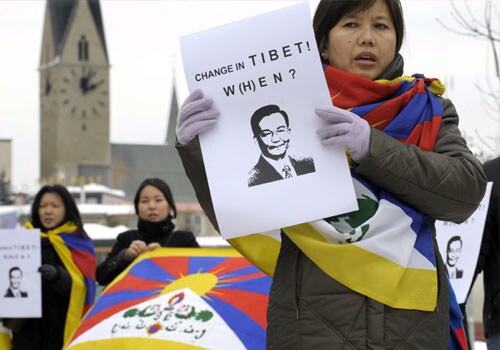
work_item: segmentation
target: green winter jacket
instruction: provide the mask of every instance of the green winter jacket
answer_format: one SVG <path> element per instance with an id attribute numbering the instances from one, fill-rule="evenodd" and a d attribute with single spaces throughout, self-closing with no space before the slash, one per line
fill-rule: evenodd
<path id="1" fill-rule="evenodd" d="M 421 349 L 447 349 L 449 340 L 449 292 L 446 277 L 446 271 L 437 247 L 433 222 L 437 219 L 460 223 L 469 217 L 475 210 L 483 197 L 486 186 L 486 178 L 480 164 L 469 150 L 458 128 L 458 116 L 454 107 L 449 100 L 442 99 L 444 110 L 442 122 L 434 152 L 424 151 L 413 145 L 406 145 L 375 129 L 371 132 L 370 155 L 355 167 L 355 171 L 367 179 L 390 192 L 399 199 L 431 217 L 431 226 L 437 263 L 439 289 L 436 309 L 432 312 L 394 309 L 349 289 L 324 273 L 282 232 L 282 242 L 269 299 L 267 341 L 267 349 L 352 349 L 365 350 L 400 349 L 404 350 Z M 187 145 L 177 145 L 178 151 L 201 206 L 216 229 L 217 225 L 198 139 Z"/>

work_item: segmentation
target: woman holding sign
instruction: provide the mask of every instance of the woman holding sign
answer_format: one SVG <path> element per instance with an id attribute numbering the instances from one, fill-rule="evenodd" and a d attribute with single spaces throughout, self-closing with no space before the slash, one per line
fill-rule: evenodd
<path id="1" fill-rule="evenodd" d="M 268 322 L 267 343 L 269 349 L 429 349 L 466 348 L 461 316 L 436 244 L 434 223 L 436 219 L 460 223 L 475 211 L 485 191 L 486 180 L 480 165 L 468 148 L 458 129 L 458 115 L 452 103 L 442 97 L 444 86 L 439 80 L 426 78 L 422 75 L 403 76 L 403 58 L 399 54 L 404 34 L 404 22 L 400 0 L 321 0 L 316 10 L 313 25 L 326 80 L 333 106 L 314 110 L 325 123 L 315 132 L 324 147 L 341 146 L 348 152 L 353 182 L 358 202 L 359 211 L 281 229 L 281 240 L 278 245 L 272 237 L 260 234 L 231 239 L 230 243 L 251 261 L 273 277 L 267 317 Z M 217 227 L 196 135 L 213 126 L 219 114 L 210 97 L 195 89 L 182 105 L 178 118 L 178 151 L 203 208 L 213 224 Z"/>
<path id="2" fill-rule="evenodd" d="M 39 191 L 33 201 L 31 212 L 31 221 L 27 223 L 26 227 L 41 229 L 41 246 L 42 264 L 39 269 L 42 279 L 42 318 L 4 321 L 5 326 L 11 324 L 13 332 L 12 345 L 12 350 L 61 350 L 68 340 L 84 315 L 93 303 L 95 295 L 95 272 L 96 262 L 93 242 L 85 232 L 78 208 L 74 200 L 66 188 L 60 185 L 45 185 Z"/>

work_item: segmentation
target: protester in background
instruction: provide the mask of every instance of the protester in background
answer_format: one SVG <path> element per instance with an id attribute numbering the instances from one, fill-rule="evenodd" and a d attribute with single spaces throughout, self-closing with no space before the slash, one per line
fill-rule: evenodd
<path id="1" fill-rule="evenodd" d="M 488 350 L 496 350 L 500 349 L 500 156 L 483 164 L 483 168 L 486 174 L 488 180 L 493 182 L 488 211 L 486 219 L 482 242 L 476 270 L 476 274 L 483 272 L 484 293 L 483 322 L 484 329 Z"/>
<path id="2" fill-rule="evenodd" d="M 41 230 L 41 248 L 42 264 L 39 269 L 42 279 L 42 318 L 37 318 L 4 320 L 4 325 L 13 330 L 12 345 L 12 350 L 61 350 L 94 300 L 95 294 L 95 269 L 96 263 L 93 243 L 85 232 L 78 208 L 73 198 L 64 186 L 58 185 L 46 185 L 41 188 L 34 198 L 31 210 L 31 221 L 26 224 L 27 228 L 36 228 Z"/>
<path id="3" fill-rule="evenodd" d="M 138 216 L 137 230 L 132 230 L 120 233 L 107 258 L 97 267 L 97 280 L 99 284 L 106 285 L 128 267 L 133 260 L 142 254 L 158 247 L 199 247 L 194 234 L 189 231 L 175 231 L 175 225 L 172 221 L 177 215 L 175 203 L 169 186 L 162 180 L 158 178 L 148 178 L 141 183 L 135 195 L 134 202 L 135 211 Z"/>
<path id="4" fill-rule="evenodd" d="M 315 132 L 324 146 L 336 145 L 348 149 L 358 203 L 369 200 L 372 205 L 361 205 L 357 212 L 282 229 L 279 255 L 272 250 L 276 246 L 269 235 L 259 234 L 233 239 L 229 242 L 252 262 L 273 276 L 268 310 L 267 349 L 441 349 L 466 348 L 460 311 L 446 275 L 446 270 L 435 239 L 434 219 L 460 223 L 467 219 L 477 208 L 485 192 L 486 180 L 480 164 L 471 153 L 459 131 L 457 113 L 452 103 L 441 97 L 445 88 L 438 80 L 425 78 L 421 75 L 403 77 L 403 60 L 399 53 L 403 39 L 404 21 L 399 0 L 321 0 L 316 10 L 313 25 L 327 83 L 333 103 L 332 107 L 315 109 L 316 114 L 324 120 L 324 126 Z M 219 112 L 212 100 L 197 89 L 190 94 L 180 109 L 177 128 L 178 150 L 199 201 L 212 223 L 217 226 L 197 136 L 216 123 Z"/>

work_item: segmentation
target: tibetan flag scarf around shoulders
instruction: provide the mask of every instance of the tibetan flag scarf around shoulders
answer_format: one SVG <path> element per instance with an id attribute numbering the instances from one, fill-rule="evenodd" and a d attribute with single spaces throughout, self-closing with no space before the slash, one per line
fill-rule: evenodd
<path id="1" fill-rule="evenodd" d="M 406 205 L 386 191 L 351 171 L 360 210 L 348 214 L 284 228 L 281 229 L 310 259 L 328 275 L 355 291 L 394 308 L 430 311 L 436 307 L 437 297 L 437 271 L 428 216 Z M 410 143 L 429 151 L 433 150 L 441 122 L 443 110 L 442 105 L 436 96 L 444 93 L 444 87 L 437 79 L 427 79 L 419 76 L 373 81 L 326 65 L 324 71 L 332 102 L 336 106 L 349 110 L 367 120 L 372 126 L 405 143 Z M 280 246 L 279 232 L 272 234 L 258 234 L 231 239 L 230 243 L 251 261 L 268 273 L 273 274 Z"/>
<path id="2" fill-rule="evenodd" d="M 281 229 L 310 259 L 328 275 L 353 290 L 393 308 L 433 311 L 437 302 L 438 284 L 436 262 L 429 217 L 402 202 L 383 189 L 352 172 L 353 182 L 358 202 L 359 211 Z M 373 81 L 329 66 L 323 67 L 332 102 L 335 106 L 349 110 L 368 121 L 371 126 L 404 143 L 416 145 L 423 150 L 433 151 L 440 127 L 443 111 L 442 102 L 435 96 L 444 94 L 444 86 L 439 80 L 426 78 L 422 75 L 405 76 L 390 80 Z M 248 259 L 269 274 L 273 274 L 281 243 L 278 231 L 264 234 L 258 234 L 231 239 L 230 243 Z M 452 326 L 452 338 L 457 330 Z M 457 301 L 449 300 L 454 305 Z"/>
<path id="3" fill-rule="evenodd" d="M 70 221 L 52 230 L 40 233 L 42 238 L 48 238 L 72 279 L 70 300 L 66 318 L 66 324 L 64 332 L 64 344 L 70 339 L 70 337 L 77 327 L 80 321 L 94 302 L 96 291 L 96 281 L 95 277 L 96 265 L 96 261 L 94 245 L 91 239 L 80 234 L 76 225 Z M 27 223 L 26 228 L 33 228 L 32 223 Z"/>
<path id="4" fill-rule="evenodd" d="M 428 151 L 433 150 L 441 123 L 443 110 L 442 103 L 434 95 L 442 95 L 445 90 L 444 85 L 439 80 L 426 78 L 421 74 L 400 77 L 393 80 L 381 80 L 373 81 L 326 65 L 324 71 L 332 102 L 335 106 L 349 110 L 366 120 L 371 126 L 404 143 L 417 145 L 421 149 Z"/>

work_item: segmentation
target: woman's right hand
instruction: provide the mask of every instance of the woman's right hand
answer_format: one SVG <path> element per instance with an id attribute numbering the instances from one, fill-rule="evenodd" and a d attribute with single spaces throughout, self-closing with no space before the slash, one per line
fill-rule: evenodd
<path id="1" fill-rule="evenodd" d="M 125 260 L 130 261 L 134 260 L 137 256 L 146 251 L 146 243 L 140 240 L 134 240 L 127 249 L 124 256 Z"/>
<path id="2" fill-rule="evenodd" d="M 220 113 L 218 109 L 214 107 L 212 98 L 204 96 L 202 89 L 196 89 L 189 95 L 180 108 L 177 120 L 176 132 L 178 141 L 181 145 L 185 145 L 191 142 L 197 135 L 211 127 L 216 121 Z"/>
<path id="3" fill-rule="evenodd" d="M 136 257 L 143 253 L 147 252 L 161 246 L 158 243 L 154 242 L 147 245 L 144 241 L 138 240 L 134 240 L 127 249 L 124 256 L 125 260 L 130 261 L 134 260 Z"/>

